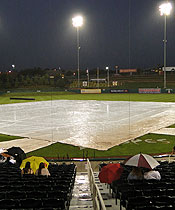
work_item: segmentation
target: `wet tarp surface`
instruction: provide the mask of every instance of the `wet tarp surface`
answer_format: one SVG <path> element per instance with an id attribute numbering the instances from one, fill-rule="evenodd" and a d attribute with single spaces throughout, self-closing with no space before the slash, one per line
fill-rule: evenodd
<path id="1" fill-rule="evenodd" d="M 59 142 L 73 144 L 77 146 L 94 148 L 104 150 L 126 141 L 168 126 L 175 123 L 175 103 L 146 102 L 112 101 L 97 101 L 93 100 L 89 101 L 79 100 L 54 100 L 56 101 L 33 102 L 14 104 L 0 105 L 0 133 L 8 134 L 39 139 L 48 140 L 51 142 Z"/>

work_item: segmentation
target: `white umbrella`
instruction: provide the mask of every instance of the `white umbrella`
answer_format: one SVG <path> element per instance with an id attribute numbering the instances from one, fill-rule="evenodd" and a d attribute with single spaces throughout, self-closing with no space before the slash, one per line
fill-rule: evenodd
<path id="1" fill-rule="evenodd" d="M 126 161 L 125 165 L 138 167 L 142 167 L 152 169 L 159 165 L 160 165 L 152 156 L 145 154 L 139 153 L 141 154 L 138 154 L 132 157 L 127 161 Z"/>
<path id="2" fill-rule="evenodd" d="M 3 148 L 0 148 L 0 153 L 8 152 L 7 151 L 7 150 Z"/>

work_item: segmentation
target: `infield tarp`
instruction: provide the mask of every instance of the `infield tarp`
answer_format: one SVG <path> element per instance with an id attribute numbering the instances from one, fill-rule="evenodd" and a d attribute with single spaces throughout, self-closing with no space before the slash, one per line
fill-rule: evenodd
<path id="1" fill-rule="evenodd" d="M 59 142 L 71 144 L 78 146 L 105 150 L 111 147 L 132 139 L 168 126 L 175 123 L 175 103 L 145 102 L 112 101 L 97 101 L 93 100 L 89 101 L 77 100 L 56 100 L 54 101 L 34 102 L 0 105 L 0 133 L 14 135 L 39 139 L 48 140 L 51 142 Z"/>

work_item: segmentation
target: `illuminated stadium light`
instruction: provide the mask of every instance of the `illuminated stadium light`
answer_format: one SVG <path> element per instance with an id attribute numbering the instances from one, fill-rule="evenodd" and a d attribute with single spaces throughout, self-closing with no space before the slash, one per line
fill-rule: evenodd
<path id="1" fill-rule="evenodd" d="M 74 27 L 81 27 L 83 24 L 83 17 L 81 16 L 77 16 L 73 18 L 72 19 L 72 23 Z"/>
<path id="2" fill-rule="evenodd" d="M 75 28 L 76 26 L 77 32 L 77 68 L 78 76 L 77 74 L 78 78 L 77 78 L 78 80 L 78 87 L 80 87 L 80 50 L 79 35 L 79 29 L 83 24 L 83 17 L 81 16 L 74 16 L 76 17 L 72 18 L 72 23 Z"/>
<path id="3" fill-rule="evenodd" d="M 160 14 L 161 16 L 166 15 L 167 16 L 168 14 L 169 16 L 172 8 L 172 7 L 171 3 L 164 3 L 160 5 L 159 8 Z"/>
<path id="4" fill-rule="evenodd" d="M 106 66 L 107 74 L 108 86 L 109 88 L 109 68 L 110 67 Z"/>
<path id="5" fill-rule="evenodd" d="M 164 3 L 159 6 L 160 15 L 163 16 L 164 14 L 164 41 L 163 39 L 164 47 L 164 69 L 163 67 L 164 75 L 164 88 L 166 88 L 167 87 L 166 82 L 166 51 L 167 37 L 166 39 L 167 33 L 167 16 L 171 14 L 170 13 L 172 9 L 172 5 L 168 2 L 166 3 Z"/>

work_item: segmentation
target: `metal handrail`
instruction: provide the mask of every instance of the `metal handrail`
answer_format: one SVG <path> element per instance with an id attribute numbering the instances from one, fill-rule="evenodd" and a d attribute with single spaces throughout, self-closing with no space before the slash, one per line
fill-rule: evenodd
<path id="1" fill-rule="evenodd" d="M 106 210 L 106 208 L 102 197 L 99 189 L 97 185 L 96 183 L 95 185 L 95 180 L 94 175 L 89 159 L 87 159 L 87 166 L 88 174 L 90 185 L 91 195 L 92 193 L 93 204 L 94 210 Z"/>

